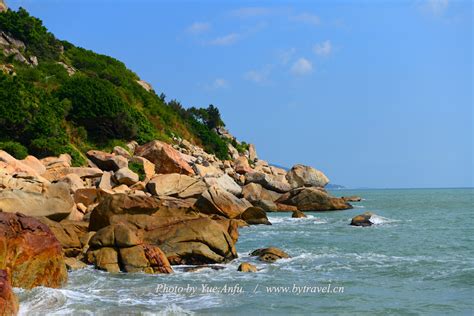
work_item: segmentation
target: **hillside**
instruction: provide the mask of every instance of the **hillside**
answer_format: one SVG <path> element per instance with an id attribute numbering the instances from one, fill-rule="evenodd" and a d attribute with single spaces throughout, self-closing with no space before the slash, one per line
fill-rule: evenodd
<path id="1" fill-rule="evenodd" d="M 220 137 L 217 132 L 225 125 L 216 106 L 210 105 L 206 108 L 185 108 L 176 100 L 167 101 L 163 92 L 159 96 L 152 87 L 141 79 L 121 62 L 111 57 L 99 54 L 58 39 L 44 27 L 42 21 L 32 16 L 21 7 L 18 11 L 8 10 L 0 13 L 0 61 L 0 148 L 12 153 L 20 159 L 29 154 L 41 157 L 69 153 L 73 158 L 74 166 L 86 163 L 84 153 L 92 148 L 109 149 L 116 145 L 135 140 L 140 144 L 156 139 L 170 142 L 178 138 L 185 139 L 222 159 L 228 158 L 229 144 L 240 152 L 247 149 L 247 144 L 238 142 L 233 138 Z"/>

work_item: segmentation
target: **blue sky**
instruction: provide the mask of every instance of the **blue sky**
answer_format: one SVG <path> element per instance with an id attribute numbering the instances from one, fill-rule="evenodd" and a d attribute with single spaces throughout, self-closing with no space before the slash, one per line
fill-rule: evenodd
<path id="1" fill-rule="evenodd" d="M 206 106 L 211 103 L 218 106 L 230 131 L 240 139 L 254 143 L 261 158 L 280 165 L 289 166 L 298 163 L 311 165 L 325 172 L 333 182 L 351 187 L 456 187 L 473 185 L 473 7 L 471 1 L 433 0 L 423 1 L 230 1 L 212 1 L 68 0 L 9 0 L 11 8 L 22 6 L 41 19 L 56 36 L 83 47 L 112 56 L 124 62 L 143 79 L 151 83 L 158 93 L 164 92 L 169 99 L 175 98 L 187 106 Z"/>

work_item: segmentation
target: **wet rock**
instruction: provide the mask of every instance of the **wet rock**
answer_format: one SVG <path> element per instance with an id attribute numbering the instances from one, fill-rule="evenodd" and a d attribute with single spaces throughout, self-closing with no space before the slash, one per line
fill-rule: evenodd
<path id="1" fill-rule="evenodd" d="M 320 171 L 308 166 L 300 165 L 296 165 L 287 173 L 286 177 L 288 181 L 292 188 L 305 187 L 324 187 L 329 183 L 329 179 Z"/>
<path id="2" fill-rule="evenodd" d="M 258 249 L 254 251 L 249 255 L 253 256 L 257 256 L 260 261 L 262 261 L 270 263 L 274 262 L 277 260 L 286 258 L 290 258 L 290 257 L 287 253 L 282 250 L 278 248 L 272 247 L 268 248 L 264 248 Z"/>
<path id="3" fill-rule="evenodd" d="M 226 269 L 225 268 L 224 266 L 213 265 L 209 265 L 205 264 L 207 265 L 201 265 L 189 267 L 185 267 L 182 269 L 184 273 L 185 272 L 197 272 L 205 269 L 209 269 L 217 271 L 222 270 Z"/>
<path id="4" fill-rule="evenodd" d="M 298 210 L 294 211 L 293 210 L 292 217 L 293 218 L 305 218 L 307 217 L 302 211 Z"/>
<path id="5" fill-rule="evenodd" d="M 359 202 L 363 199 L 361 197 L 357 196 L 345 196 L 341 197 L 344 201 L 349 202 Z"/>
<path id="6" fill-rule="evenodd" d="M 28 289 L 38 286 L 55 287 L 61 287 L 67 280 L 67 272 L 60 244 L 54 235 L 48 227 L 34 218 L 26 216 L 22 214 L 4 213 L 0 212 L 0 269 L 6 270 L 13 286 Z"/>
<path id="7" fill-rule="evenodd" d="M 358 215 L 352 218 L 350 225 L 356 226 L 360 226 L 365 227 L 373 225 L 373 223 L 371 220 L 371 219 L 374 215 L 373 213 L 369 212 L 365 212 L 365 213 Z"/>
<path id="8" fill-rule="evenodd" d="M 248 207 L 240 216 L 240 218 L 250 225 L 257 225 L 262 224 L 267 225 L 271 225 L 271 223 L 268 219 L 265 211 L 262 209 L 258 207 Z"/>
<path id="9" fill-rule="evenodd" d="M 67 258 L 65 258 L 65 262 L 67 270 L 70 271 L 78 270 L 83 269 L 87 267 L 87 264 L 75 258 L 69 257 Z"/>
<path id="10" fill-rule="evenodd" d="M 182 158 L 181 153 L 168 144 L 158 141 L 153 141 L 135 149 L 135 155 L 143 157 L 155 164 L 155 169 L 156 173 L 160 173 L 164 174 L 171 173 L 177 173 L 189 175 L 193 175 L 194 172 L 190 165 Z"/>
<path id="11" fill-rule="evenodd" d="M 257 272 L 257 268 L 256 266 L 246 262 L 244 262 L 240 264 L 238 268 L 238 271 L 243 272 Z"/>

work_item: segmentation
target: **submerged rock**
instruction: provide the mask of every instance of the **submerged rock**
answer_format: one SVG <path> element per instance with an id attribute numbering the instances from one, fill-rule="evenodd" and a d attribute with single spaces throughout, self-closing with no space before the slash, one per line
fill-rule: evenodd
<path id="1" fill-rule="evenodd" d="M 371 218 L 376 214 L 374 214 L 370 212 L 365 212 L 365 213 L 358 215 L 352 218 L 350 225 L 356 226 L 360 226 L 365 227 L 370 226 L 374 224 L 371 220 Z"/>
<path id="2" fill-rule="evenodd" d="M 12 286 L 28 289 L 38 286 L 44 286 L 57 288 L 65 284 L 67 280 L 67 272 L 60 244 L 54 235 L 48 227 L 34 218 L 20 214 L 4 213 L 0 212 L 0 269 L 6 270 L 12 283 Z"/>
<path id="3" fill-rule="evenodd" d="M 359 202 L 363 199 L 361 197 L 357 196 L 350 196 L 346 197 L 345 196 L 341 197 L 344 201 L 349 202 Z"/>
<path id="4" fill-rule="evenodd" d="M 292 217 L 293 218 L 305 218 L 307 217 L 302 211 L 298 210 L 294 211 L 293 210 Z"/>
<path id="5" fill-rule="evenodd" d="M 282 250 L 278 248 L 272 247 L 268 247 L 270 248 L 261 248 L 254 251 L 249 255 L 253 256 L 257 256 L 260 261 L 262 261 L 270 263 L 274 262 L 277 260 L 286 258 L 290 258 L 290 257 L 287 253 Z"/>
<path id="6" fill-rule="evenodd" d="M 238 268 L 238 271 L 243 272 L 257 272 L 257 268 L 256 266 L 246 262 L 244 262 L 240 264 Z"/>

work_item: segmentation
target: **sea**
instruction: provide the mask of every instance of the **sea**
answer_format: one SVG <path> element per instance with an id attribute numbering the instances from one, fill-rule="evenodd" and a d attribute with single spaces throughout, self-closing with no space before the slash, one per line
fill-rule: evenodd
<path id="1" fill-rule="evenodd" d="M 330 193 L 339 196 L 357 195 L 363 198 L 349 211 L 307 212 L 308 218 L 292 219 L 290 213 L 268 213 L 272 225 L 252 226 L 240 229 L 240 236 L 236 247 L 240 258 L 227 264 L 212 265 L 195 272 L 186 272 L 187 266 L 175 266 L 175 273 L 167 275 L 127 274 L 112 274 L 88 268 L 70 273 L 67 285 L 60 290 L 40 287 L 30 290 L 14 289 L 20 298 L 20 315 L 337 315 L 474 315 L 474 188 L 462 189 L 401 189 L 335 190 Z M 248 254 L 255 249 L 273 246 L 286 251 L 291 257 L 271 264 L 260 262 Z M 376 213 L 374 225 L 367 227 L 349 226 L 351 218 L 366 211 Z M 253 263 L 259 270 L 255 273 L 244 273 L 236 271 L 241 262 Z"/>

